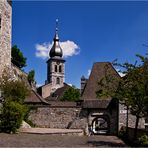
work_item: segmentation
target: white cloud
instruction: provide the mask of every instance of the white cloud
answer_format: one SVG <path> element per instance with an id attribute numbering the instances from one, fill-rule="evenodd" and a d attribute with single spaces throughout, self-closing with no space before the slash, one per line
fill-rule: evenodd
<path id="1" fill-rule="evenodd" d="M 42 84 L 36 84 L 37 88 L 38 87 L 42 86 Z"/>
<path id="2" fill-rule="evenodd" d="M 69 83 L 67 84 L 72 87 L 73 85 Z"/>
<path id="3" fill-rule="evenodd" d="M 68 41 L 60 42 L 60 45 L 63 51 L 63 57 L 66 57 L 64 58 L 71 56 L 79 54 L 80 50 L 79 46 L 75 43 L 73 41 L 67 40 Z M 49 52 L 53 44 L 54 43 L 44 43 L 42 44 L 37 44 L 35 45 L 36 51 L 35 55 L 37 56 L 35 57 L 41 57 L 39 58 L 46 59 L 48 56 L 49 58 Z"/>
<path id="4" fill-rule="evenodd" d="M 126 74 L 122 73 L 120 69 L 116 69 L 116 70 L 121 77 L 124 77 L 125 75 Z"/>
<path id="5" fill-rule="evenodd" d="M 89 69 L 87 75 L 89 78 L 91 71 L 91 69 Z"/>

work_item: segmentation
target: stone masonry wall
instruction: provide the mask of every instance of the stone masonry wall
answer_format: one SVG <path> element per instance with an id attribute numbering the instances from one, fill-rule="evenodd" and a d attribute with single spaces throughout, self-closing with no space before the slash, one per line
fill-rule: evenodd
<path id="1" fill-rule="evenodd" d="M 127 112 L 126 107 L 120 104 L 119 105 L 119 131 L 122 126 L 126 126 L 127 114 L 126 116 Z M 129 117 L 128 121 L 128 125 L 130 128 L 134 128 L 135 127 L 136 117 L 134 116 L 129 112 L 128 113 Z M 138 129 L 139 127 L 139 129 L 143 128 L 144 130 L 145 126 L 145 122 L 144 118 L 141 118 L 139 121 Z"/>
<path id="2" fill-rule="evenodd" d="M 36 127 L 56 128 L 67 129 L 83 129 L 87 135 L 88 133 L 88 124 L 91 125 L 92 121 L 95 117 L 91 115 L 94 113 L 99 113 L 104 115 L 108 115 L 110 119 L 110 134 L 112 135 L 116 135 L 118 131 L 118 120 L 117 111 L 115 110 L 110 111 L 108 110 L 91 109 L 91 110 L 79 108 L 80 107 L 52 107 L 48 105 L 46 106 L 41 106 L 35 107 L 35 106 L 31 109 L 29 117 L 29 121 L 30 119 Z"/>
<path id="3" fill-rule="evenodd" d="M 0 77 L 2 73 L 2 72 L 4 69 L 4 67 L 10 67 L 11 65 L 11 22 L 12 10 L 11 5 L 6 1 L 8 0 L 0 0 L 0 16 L 1 20 L 0 37 Z"/>
<path id="4" fill-rule="evenodd" d="M 51 107 L 47 106 L 45 107 L 37 107 L 31 110 L 29 118 L 33 123 L 34 124 L 38 127 L 58 128 L 62 128 L 79 129 L 85 129 L 87 125 L 87 112 L 83 111 L 83 113 L 82 114 L 81 108 L 73 107 Z"/>

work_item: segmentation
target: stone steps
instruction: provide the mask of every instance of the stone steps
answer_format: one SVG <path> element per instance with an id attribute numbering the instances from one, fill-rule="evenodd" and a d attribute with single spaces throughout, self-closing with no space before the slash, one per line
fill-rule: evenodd
<path id="1" fill-rule="evenodd" d="M 34 134 L 50 134 L 54 135 L 52 134 L 65 135 L 74 135 L 83 136 L 84 134 L 83 130 L 81 129 L 60 129 L 46 128 L 21 128 L 20 127 L 19 132 L 23 133 Z"/>

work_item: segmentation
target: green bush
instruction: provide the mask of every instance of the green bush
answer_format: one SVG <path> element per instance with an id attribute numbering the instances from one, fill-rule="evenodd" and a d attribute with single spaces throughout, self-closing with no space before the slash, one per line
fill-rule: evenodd
<path id="1" fill-rule="evenodd" d="M 148 147 L 148 136 L 146 134 L 144 135 L 139 138 L 138 137 L 139 145 L 142 146 Z"/>
<path id="2" fill-rule="evenodd" d="M 118 135 L 121 139 L 125 139 L 127 135 L 126 132 L 126 127 L 121 127 L 121 128 Z"/>
<path id="3" fill-rule="evenodd" d="M 1 117 L 0 128 L 2 132 L 11 133 L 16 133 L 17 129 L 21 126 L 22 121 L 25 115 L 26 109 L 26 107 L 25 106 L 13 101 L 9 102 L 6 102 L 4 103 L 2 108 Z"/>
<path id="4" fill-rule="evenodd" d="M 126 130 L 126 127 L 121 127 L 121 128 L 118 134 L 118 137 L 124 141 L 127 145 L 130 145 L 131 143 L 128 137 L 128 134 Z"/>
<path id="5" fill-rule="evenodd" d="M 60 99 L 62 101 L 78 101 L 80 98 L 80 94 L 79 90 L 74 87 L 70 87 L 69 89 L 65 91 L 63 95 Z"/>
<path id="6" fill-rule="evenodd" d="M 35 127 L 35 125 L 29 118 L 29 113 L 31 109 L 31 107 L 30 106 L 26 106 L 26 112 L 24 117 L 24 121 L 30 125 L 31 127 Z"/>
<path id="7" fill-rule="evenodd" d="M 30 90 L 29 89 L 23 81 L 18 81 L 20 80 L 16 81 L 9 81 L 7 79 L 1 87 L 2 92 L 3 90 L 3 96 L 6 102 L 7 101 L 15 101 L 21 104 L 24 103 L 25 97 L 29 95 L 30 94 Z"/>

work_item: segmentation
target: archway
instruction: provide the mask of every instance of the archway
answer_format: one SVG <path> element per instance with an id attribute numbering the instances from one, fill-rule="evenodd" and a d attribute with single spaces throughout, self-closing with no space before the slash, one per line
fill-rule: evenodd
<path id="1" fill-rule="evenodd" d="M 96 116 L 93 120 L 91 125 L 92 133 L 95 134 L 109 134 L 110 130 L 110 121 L 108 116 L 106 115 L 98 115 L 100 116 Z"/>

